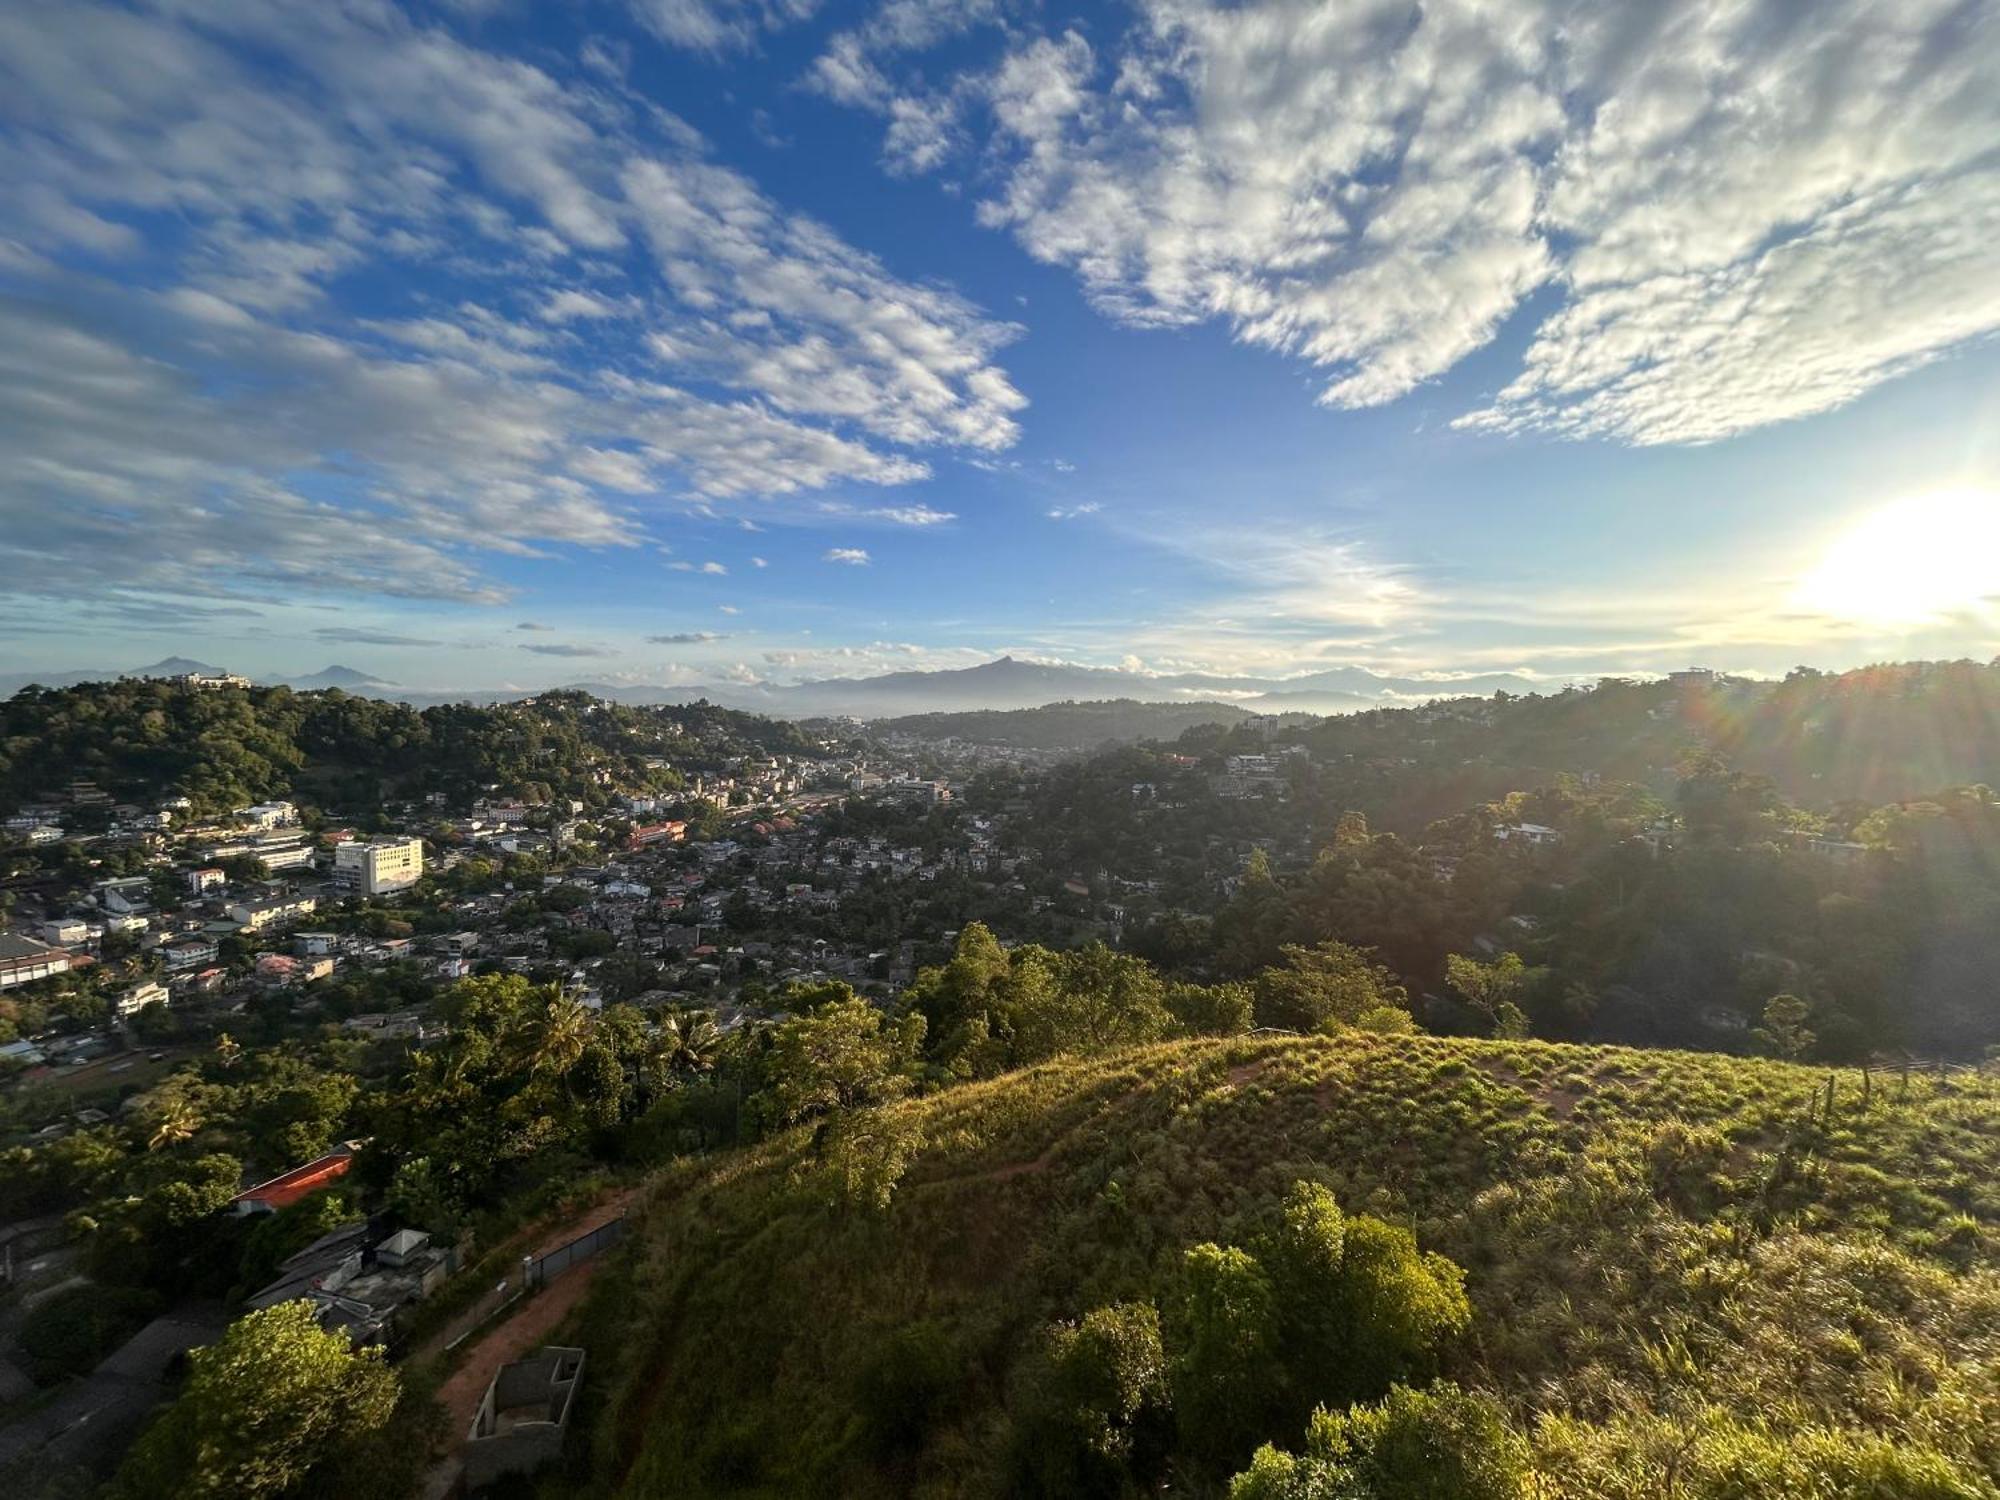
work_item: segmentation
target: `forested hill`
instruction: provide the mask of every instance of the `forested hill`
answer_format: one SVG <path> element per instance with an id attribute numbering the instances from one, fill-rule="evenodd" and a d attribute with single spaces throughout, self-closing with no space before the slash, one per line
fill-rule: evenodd
<path id="1" fill-rule="evenodd" d="M 871 725 L 876 731 L 932 740 L 956 738 L 970 743 L 1045 750 L 1090 749 L 1104 744 L 1149 739 L 1171 739 L 1198 725 L 1236 725 L 1256 716 L 1246 710 L 1218 703 L 1157 703 L 1118 699 L 1095 701 L 1065 701 L 1028 709 L 919 714 L 880 720 Z"/>
<path id="2" fill-rule="evenodd" d="M 486 706 L 448 705 L 423 709 L 331 691 L 300 693 L 286 687 L 201 688 L 148 679 L 124 679 L 49 690 L 29 688 L 0 703 L 0 808 L 10 808 L 83 779 L 115 798 L 142 801 L 185 794 L 200 812 L 215 812 L 276 796 L 306 794 L 330 809 L 372 812 L 385 800 L 440 791 L 457 801 L 492 786 L 509 795 L 595 797 L 603 791 L 595 772 L 609 768 L 627 785 L 679 785 L 676 774 L 648 768 L 647 757 L 670 757 L 676 766 L 707 770 L 749 752 L 815 754 L 815 742 L 800 727 L 706 704 L 640 708 L 608 704 L 576 692 L 551 692 L 530 700 Z"/>
<path id="3" fill-rule="evenodd" d="M 1787 798 L 1821 807 L 1848 799 L 1878 804 L 1966 784 L 2000 784 L 2000 663 L 1957 662 L 1886 664 L 1833 675 L 1801 667 L 1779 682 L 1730 678 L 1645 682 L 1613 679 L 1547 696 L 1458 699 L 1418 709 L 1377 710 L 1323 721 L 1306 739 L 1317 755 L 1407 761 L 1431 768 L 1506 768 L 1516 786 L 1566 772 L 1653 783 L 1705 749 L 1739 772 L 1769 776 Z"/>

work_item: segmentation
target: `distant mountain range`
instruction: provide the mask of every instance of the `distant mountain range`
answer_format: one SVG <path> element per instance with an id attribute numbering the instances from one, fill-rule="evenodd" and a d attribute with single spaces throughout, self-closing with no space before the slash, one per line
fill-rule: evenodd
<path id="1" fill-rule="evenodd" d="M 823 679 L 788 685 L 719 684 L 672 687 L 581 681 L 567 686 L 612 701 L 636 705 L 686 703 L 699 699 L 778 717 L 849 716 L 872 719 L 921 714 L 1033 708 L 1057 702 L 1124 699 L 1150 703 L 1220 702 L 1254 713 L 1338 714 L 1458 696 L 1537 692 L 1547 685 L 1516 673 L 1488 673 L 1449 678 L 1393 677 L 1351 666 L 1286 677 L 1237 676 L 1197 673 L 1154 675 L 1127 670 L 1027 661 L 1005 656 L 965 669 L 896 672 L 869 677 Z M 358 669 L 335 665 L 309 675 L 269 679 L 303 691 L 335 688 L 365 696 L 399 699 L 420 706 L 450 702 L 487 703 L 534 695 L 522 690 L 472 690 L 450 693 L 413 693 Z M 31 683 L 54 687 L 124 676 L 164 676 L 223 670 L 187 658 L 174 657 L 137 669 L 0 675 L 0 695 L 8 695 Z"/>

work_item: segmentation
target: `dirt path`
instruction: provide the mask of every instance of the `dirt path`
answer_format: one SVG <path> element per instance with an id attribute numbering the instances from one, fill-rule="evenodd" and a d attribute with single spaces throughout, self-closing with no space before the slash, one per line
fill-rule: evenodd
<path id="1" fill-rule="evenodd" d="M 489 1384 L 499 1369 L 536 1349 L 582 1299 L 602 1258 L 594 1257 L 565 1272 L 538 1293 L 525 1300 L 513 1315 L 490 1330 L 467 1350 L 457 1368 L 439 1390 L 438 1399 L 448 1412 L 447 1436 L 453 1450 L 463 1443 Z"/>

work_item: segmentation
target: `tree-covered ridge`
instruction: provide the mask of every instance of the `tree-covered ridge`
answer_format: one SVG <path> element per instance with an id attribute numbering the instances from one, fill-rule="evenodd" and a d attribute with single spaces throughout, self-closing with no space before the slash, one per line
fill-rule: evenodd
<path id="1" fill-rule="evenodd" d="M 1448 700 L 1422 708 L 1375 710 L 1323 720 L 1305 738 L 1317 756 L 1375 764 L 1387 788 L 1406 788 L 1447 775 L 1456 783 L 1450 804 L 1409 809 L 1418 825 L 1460 806 L 1568 772 L 1645 783 L 1667 776 L 1694 751 L 1706 749 L 1740 772 L 1769 777 L 1781 795 L 1825 807 L 1853 798 L 1875 805 L 1962 784 L 2000 784 L 2000 663 L 1954 661 L 1887 664 L 1836 674 L 1800 667 L 1778 683 L 1728 677 L 1642 682 L 1614 678 L 1544 696 Z"/>
<path id="2" fill-rule="evenodd" d="M 1256 716 L 1250 710 L 1213 702 L 1165 703 L 1118 699 L 1095 701 L 1065 701 L 1027 709 L 927 713 L 878 720 L 871 727 L 877 731 L 933 740 L 956 738 L 978 744 L 1049 750 L 1089 749 L 1111 742 L 1174 738 L 1199 725 L 1234 725 Z"/>
<path id="3" fill-rule="evenodd" d="M 0 703 L 0 807 L 11 807 L 85 779 L 115 797 L 145 800 L 185 794 L 200 813 L 221 811 L 265 798 L 310 792 L 325 805 L 365 814 L 386 800 L 440 792 L 459 803 L 492 786 L 508 794 L 596 798 L 606 772 L 622 786 L 644 786 L 654 776 L 647 759 L 668 756 L 678 765 L 709 770 L 743 753 L 815 754 L 815 742 L 796 726 L 706 704 L 638 708 L 606 703 L 577 692 L 552 692 L 519 702 L 425 708 L 329 691 L 300 694 L 286 687 L 198 688 L 152 679 L 122 679 L 55 690 L 29 688 Z"/>
<path id="4" fill-rule="evenodd" d="M 615 1387 L 593 1430 L 591 1493 L 715 1495 L 1221 1494 L 1236 1471 L 1243 1497 L 1624 1500 L 1993 1495 L 2000 1476 L 2000 1380 L 1995 1362 L 2000 1090 L 1990 1079 L 1835 1075 L 1778 1063 L 1564 1045 L 1371 1036 L 1350 1031 L 1329 1039 L 1192 1041 L 1051 1064 L 859 1113 L 873 1124 L 796 1133 L 711 1167 L 689 1164 L 663 1182 L 631 1282 L 603 1290 L 584 1328 Z M 1395 1455 L 1411 1441 L 1437 1475 L 1481 1475 L 1487 1489 L 1415 1484 Z"/>

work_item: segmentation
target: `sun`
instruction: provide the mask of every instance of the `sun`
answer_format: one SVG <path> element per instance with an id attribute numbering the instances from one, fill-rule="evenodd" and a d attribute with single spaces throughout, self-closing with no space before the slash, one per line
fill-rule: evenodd
<path id="1" fill-rule="evenodd" d="M 1816 613 L 1879 626 L 1919 627 L 1967 610 L 1991 610 L 2000 605 L 2000 491 L 1983 488 L 1956 488 L 1929 492 L 1896 501 L 1868 515 L 1835 539 L 1815 568 L 1801 580 L 1794 603 Z"/>

